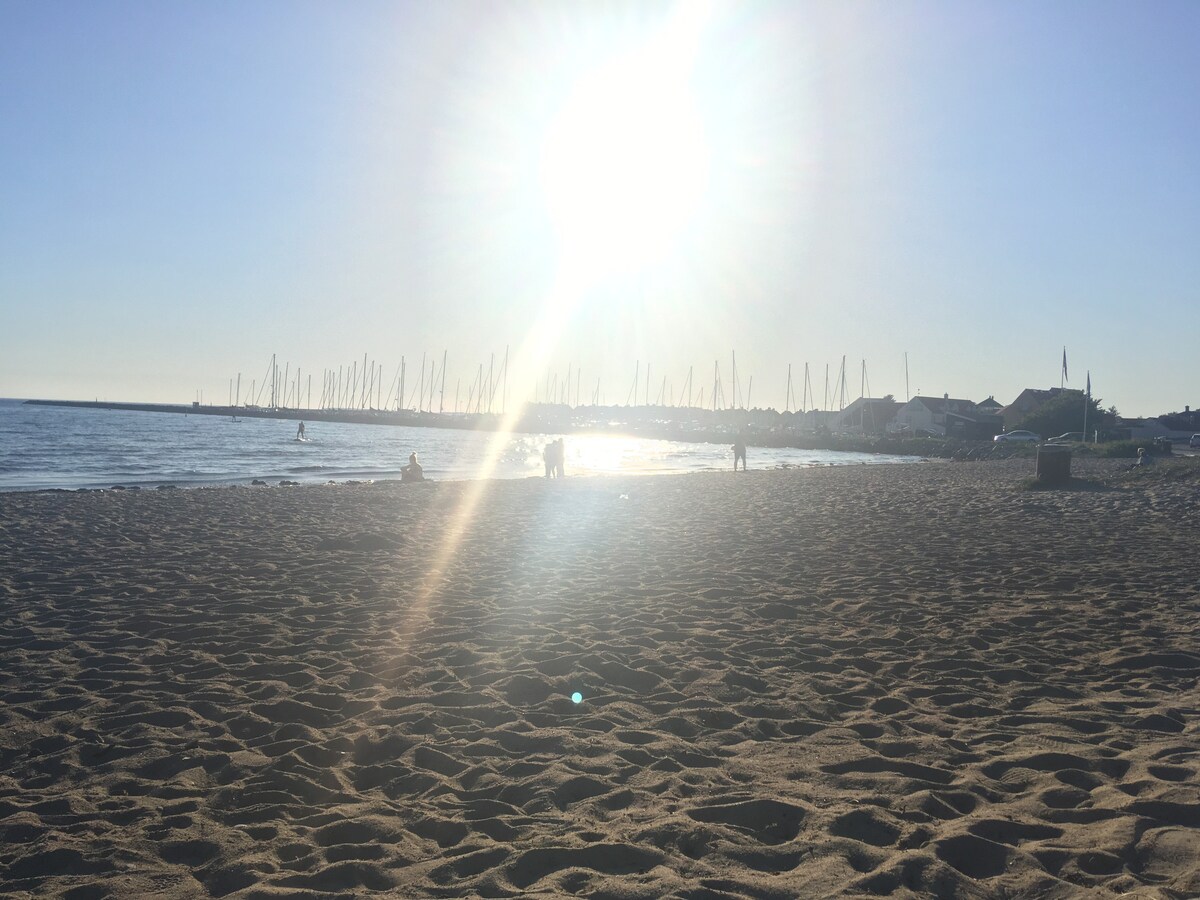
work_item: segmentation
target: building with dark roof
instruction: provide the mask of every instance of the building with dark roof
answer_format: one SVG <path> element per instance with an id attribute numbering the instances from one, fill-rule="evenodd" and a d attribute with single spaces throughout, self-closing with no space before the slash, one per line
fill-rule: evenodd
<path id="1" fill-rule="evenodd" d="M 945 394 L 942 398 L 919 396 L 914 397 L 897 412 L 891 430 L 911 434 L 928 434 L 961 438 L 967 440 L 988 440 L 1001 430 L 1002 422 L 995 413 L 968 400 L 952 398 Z"/>

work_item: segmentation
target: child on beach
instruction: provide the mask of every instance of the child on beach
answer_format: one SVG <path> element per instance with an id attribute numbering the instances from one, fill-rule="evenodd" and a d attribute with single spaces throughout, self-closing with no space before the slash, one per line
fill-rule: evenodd
<path id="1" fill-rule="evenodd" d="M 409 463 L 401 469 L 401 482 L 414 482 L 423 481 L 423 467 L 419 464 L 416 452 L 411 452 L 409 459 Z"/>

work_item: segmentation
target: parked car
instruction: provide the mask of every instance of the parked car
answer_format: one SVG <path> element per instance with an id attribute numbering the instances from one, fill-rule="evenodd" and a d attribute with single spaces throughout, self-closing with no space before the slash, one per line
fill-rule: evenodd
<path id="1" fill-rule="evenodd" d="M 1068 432 L 1061 435 L 1054 437 L 1048 439 L 1047 443 L 1081 442 L 1085 440 L 1083 432 Z"/>
<path id="2" fill-rule="evenodd" d="M 1200 434 L 1193 434 L 1189 441 L 1189 448 L 1200 448 Z"/>
<path id="3" fill-rule="evenodd" d="M 994 442 L 1040 442 L 1041 438 L 1038 434 L 1024 430 L 1016 430 L 1008 432 L 1004 432 L 993 437 Z"/>

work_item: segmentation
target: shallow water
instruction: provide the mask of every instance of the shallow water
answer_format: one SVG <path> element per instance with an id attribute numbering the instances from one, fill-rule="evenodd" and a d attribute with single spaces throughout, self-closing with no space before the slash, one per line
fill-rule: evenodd
<path id="1" fill-rule="evenodd" d="M 247 482 L 253 479 L 314 482 L 397 478 L 410 452 L 418 452 L 427 477 L 440 480 L 531 477 L 543 474 L 542 449 L 554 436 L 317 422 L 306 424 L 307 441 L 295 441 L 297 422 L 285 420 L 249 419 L 65 407 L 28 406 L 17 400 L 0 400 L 0 490 L 175 485 L 183 487 Z M 728 469 L 733 465 L 730 445 L 673 441 L 605 434 L 566 436 L 566 470 L 568 475 L 669 474 Z M 752 468 L 912 462 L 918 458 L 832 451 L 750 447 L 749 461 Z"/>

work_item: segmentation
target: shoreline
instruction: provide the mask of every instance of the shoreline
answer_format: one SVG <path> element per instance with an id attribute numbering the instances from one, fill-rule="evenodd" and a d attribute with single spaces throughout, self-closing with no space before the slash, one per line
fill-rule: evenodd
<path id="1" fill-rule="evenodd" d="M 59 487 L 0 488 L 0 494 L 71 494 L 211 490 L 245 488 L 303 487 L 310 488 L 400 483 L 401 479 L 398 471 L 396 476 L 354 479 L 331 479 L 324 481 L 303 481 L 269 476 L 270 480 L 260 479 L 205 483 L 201 484 L 151 481 L 143 484 L 129 483 L 100 487 L 63 488 Z M 544 475 L 533 473 L 519 476 L 500 478 L 454 478 L 430 477 L 416 484 L 442 484 L 451 485 L 501 482 L 560 481 L 665 478 L 735 474 L 727 469 L 710 469 L 688 471 L 632 471 L 570 475 L 560 479 L 547 479 Z M 747 470 L 762 473 L 834 468 L 885 467 L 950 461 L 915 457 L 913 460 L 871 463 L 816 463 L 809 465 L 784 465 Z"/>
<path id="2" fill-rule="evenodd" d="M 336 485 L 327 491 L 234 490 L 0 494 L 0 840 L 0 892 L 67 898 L 84 887 L 94 896 L 348 896 L 387 891 L 409 898 L 586 894 L 645 898 L 716 892 L 723 897 L 917 895 L 974 898 L 1127 893 L 1164 899 L 1200 892 L 1194 861 L 1200 851 L 1200 557 L 1200 469 L 1189 460 L 1141 473 L 1113 461 L 1085 461 L 1071 490 L 1023 491 L 1033 460 L 704 473 L 691 477 L 571 477 L 551 485 L 520 480 Z"/>
<path id="3" fill-rule="evenodd" d="M 101 486 L 60 487 L 56 486 L 26 487 L 0 486 L 0 494 L 17 493 L 60 493 L 147 492 L 181 490 L 186 491 L 227 488 L 272 487 L 315 487 L 400 482 L 400 472 L 398 468 L 394 474 L 389 473 L 375 477 L 343 477 L 318 480 L 295 474 L 251 477 L 241 476 L 233 479 L 204 482 L 168 481 L 149 479 L 143 482 L 117 481 Z M 921 457 L 883 459 L 876 461 L 817 462 L 809 464 L 787 463 L 757 468 L 752 471 L 765 472 L 829 468 L 856 468 L 862 466 L 890 466 L 919 464 L 944 460 Z M 727 473 L 726 467 L 684 470 L 656 470 L 605 472 L 589 472 L 567 476 L 567 480 L 582 479 L 640 478 Z M 545 479 L 543 474 L 531 472 L 525 474 L 496 477 L 463 478 L 431 476 L 425 480 L 429 483 L 450 484 L 501 481 L 523 481 L 531 479 Z"/>

